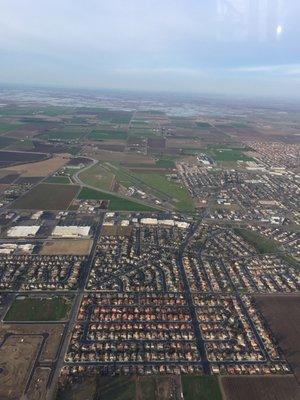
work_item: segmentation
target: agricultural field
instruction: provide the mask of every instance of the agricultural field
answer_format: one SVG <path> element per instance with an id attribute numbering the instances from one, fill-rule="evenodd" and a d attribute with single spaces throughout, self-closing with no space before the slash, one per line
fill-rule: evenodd
<path id="1" fill-rule="evenodd" d="M 298 382 L 300 382 L 300 343 L 299 339 L 300 333 L 300 315 L 299 311 L 300 307 L 300 294 L 295 295 L 277 296 L 255 296 L 256 303 L 283 351 L 297 378 Z"/>
<path id="2" fill-rule="evenodd" d="M 17 140 L 15 140 L 15 139 L 2 136 L 0 136 L 0 147 L 1 149 L 6 148 L 10 146 L 11 146 L 17 142 Z"/>
<path id="3" fill-rule="evenodd" d="M 65 176 L 51 176 L 53 177 L 49 177 L 46 181 L 47 183 L 56 184 L 69 184 L 71 183 L 69 177 Z"/>
<path id="4" fill-rule="evenodd" d="M 253 377 L 226 377 L 222 378 L 222 386 L 226 397 L 225 398 L 229 400 L 296 400 L 300 398 L 300 387 L 294 376 L 275 376 L 257 377 L 251 376 Z"/>
<path id="5" fill-rule="evenodd" d="M 45 177 L 53 173 L 59 169 L 66 164 L 70 159 L 64 155 L 56 155 L 49 159 L 43 161 L 25 164 L 22 164 L 11 167 L 9 167 L 9 170 L 20 174 L 24 177 L 38 177 L 42 176 Z"/>
<path id="6" fill-rule="evenodd" d="M 155 211 L 155 208 L 130 200 L 116 196 L 112 194 L 106 193 L 99 191 L 87 188 L 83 188 L 80 192 L 77 198 L 84 200 L 109 200 L 109 205 L 108 209 L 112 211 Z"/>
<path id="7" fill-rule="evenodd" d="M 50 298 L 42 297 L 43 298 L 35 297 L 22 297 L 16 298 L 5 316 L 4 320 L 7 322 L 18 321 L 18 322 L 22 321 L 26 322 L 31 321 L 60 321 L 65 319 L 68 315 L 71 305 L 72 301 L 70 297 L 65 297 L 59 296 L 53 297 L 53 294 Z"/>
<path id="8" fill-rule="evenodd" d="M 42 183 L 32 189 L 23 196 L 15 201 L 11 206 L 12 208 L 17 209 L 44 210 L 66 210 L 79 191 L 80 187 L 76 185 L 50 184 Z"/>
<path id="9" fill-rule="evenodd" d="M 181 378 L 182 383 L 182 387 L 184 398 L 184 400 L 222 400 L 221 390 L 220 390 L 218 378 L 214 376 L 195 376 L 183 375 Z"/>
<path id="10" fill-rule="evenodd" d="M 103 376 L 96 378 L 88 378 L 82 382 L 64 390 L 59 391 L 56 400 L 65 400 L 69 399 L 76 400 L 86 400 L 88 395 L 94 398 L 104 400 L 167 400 L 171 399 L 176 400 L 182 400 L 180 396 L 180 377 L 176 376 L 166 376 L 140 377 L 130 376 L 108 377 Z"/>
<path id="11" fill-rule="evenodd" d="M 71 127 L 67 127 L 62 129 L 52 130 L 46 133 L 43 133 L 39 135 L 38 136 L 39 139 L 49 140 L 60 140 L 65 141 L 72 140 L 76 140 L 81 138 L 88 133 L 87 127 L 83 127 L 73 126 Z"/>
<path id="12" fill-rule="evenodd" d="M 102 140 L 126 140 L 127 138 L 127 132 L 124 130 L 119 130 L 99 129 L 95 129 L 89 134 L 87 138 L 91 140 L 101 141 Z"/>
<path id="13" fill-rule="evenodd" d="M 0 166 L 5 164 L 5 166 L 23 163 L 28 163 L 40 161 L 46 158 L 47 156 L 46 154 L 40 153 L 19 152 L 15 151 L 6 151 L 2 150 L 1 152 L 0 150 Z"/>
<path id="14" fill-rule="evenodd" d="M 2 121 L 0 121 L 0 133 L 4 133 L 11 130 L 17 129 L 23 126 L 22 125 L 22 124 L 11 123 Z M 1 113 L 2 115 L 2 112 Z"/>

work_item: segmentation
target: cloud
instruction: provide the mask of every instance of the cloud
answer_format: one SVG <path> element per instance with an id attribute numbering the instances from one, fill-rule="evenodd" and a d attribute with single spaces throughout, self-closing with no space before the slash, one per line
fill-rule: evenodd
<path id="1" fill-rule="evenodd" d="M 282 65 L 267 65 L 247 66 L 237 67 L 228 69 L 228 71 L 236 73 L 257 74 L 274 74 L 278 75 L 287 76 L 299 75 L 300 73 L 300 64 L 286 64 Z"/>

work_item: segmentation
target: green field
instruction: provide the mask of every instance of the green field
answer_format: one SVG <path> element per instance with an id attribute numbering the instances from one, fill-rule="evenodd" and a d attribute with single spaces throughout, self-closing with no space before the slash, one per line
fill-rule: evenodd
<path id="1" fill-rule="evenodd" d="M 207 130 L 211 128 L 211 125 L 209 123 L 205 122 L 199 122 L 201 121 L 197 122 L 196 121 L 196 125 L 198 129 Z"/>
<path id="2" fill-rule="evenodd" d="M 105 163 L 105 168 L 109 169 L 115 176 L 117 181 L 127 188 L 133 186 L 149 193 L 151 193 L 162 201 L 168 201 L 174 204 L 175 208 L 179 211 L 184 211 L 189 212 L 194 210 L 194 205 L 192 200 L 189 196 L 187 190 L 176 183 L 169 180 L 164 173 L 151 171 L 151 173 L 147 172 L 136 173 L 131 171 L 117 163 Z"/>
<path id="3" fill-rule="evenodd" d="M 235 228 L 234 231 L 236 234 L 240 236 L 246 241 L 254 247 L 255 247 L 257 251 L 261 254 L 270 254 L 278 252 L 278 244 L 273 240 L 265 237 L 256 232 L 246 229 L 239 228 Z"/>
<path id="4" fill-rule="evenodd" d="M 175 163 L 173 158 L 164 156 L 158 159 L 155 164 L 157 166 L 155 167 L 162 168 L 171 169 L 175 168 Z"/>
<path id="5" fill-rule="evenodd" d="M 0 133 L 2 133 L 17 129 L 23 126 L 21 125 L 23 124 L 16 124 L 12 123 L 0 122 Z M 1 114 L 1 109 L 0 112 Z"/>
<path id="6" fill-rule="evenodd" d="M 100 395 L 101 400 L 131 400 L 135 399 L 136 387 L 135 377 L 123 376 L 118 377 L 103 377 L 99 378 L 97 390 Z"/>
<path id="7" fill-rule="evenodd" d="M 89 186 L 92 186 L 98 189 L 106 190 L 110 191 L 111 190 L 114 179 L 114 174 L 110 172 L 110 171 L 106 169 L 99 163 L 98 164 L 92 165 L 90 168 L 86 169 L 79 174 L 79 177 L 82 182 Z"/>
<path id="8" fill-rule="evenodd" d="M 214 146 L 213 148 L 212 146 L 208 148 L 208 153 L 215 161 L 220 162 L 227 162 L 248 161 L 253 161 L 253 158 L 249 157 L 244 153 L 250 149 L 246 148 L 234 148 Z"/>
<path id="9" fill-rule="evenodd" d="M 184 399 L 185 400 L 222 400 L 222 397 L 217 377 L 213 376 L 194 376 L 184 375 L 181 377 Z"/>
<path id="10" fill-rule="evenodd" d="M 11 150 L 30 151 L 35 149 L 35 147 L 32 140 L 30 139 L 21 139 L 23 140 L 12 139 L 13 141 L 6 147 L 10 150 Z"/>
<path id="11" fill-rule="evenodd" d="M 127 132 L 122 130 L 102 130 L 98 129 L 100 130 L 94 130 L 88 135 L 88 139 L 93 140 L 126 140 L 127 138 Z"/>
<path id="12" fill-rule="evenodd" d="M 66 318 L 69 311 L 72 303 L 71 298 L 62 297 L 40 298 L 35 297 L 17 298 L 15 299 L 6 315 L 4 320 L 8 322 L 13 321 L 59 321 Z"/>
<path id="13" fill-rule="evenodd" d="M 74 140 L 79 139 L 83 136 L 87 134 L 86 128 L 82 127 L 80 129 L 77 125 L 73 127 L 68 127 L 63 129 L 57 130 L 53 130 L 43 134 L 37 135 L 38 138 L 46 140 L 52 139 L 65 140 Z"/>
<path id="14" fill-rule="evenodd" d="M 179 184 L 169 181 L 165 175 L 156 173 L 150 174 L 140 173 L 134 175 L 136 176 L 149 187 L 154 189 L 161 194 L 161 198 L 168 198 L 175 203 L 176 209 L 179 211 L 193 211 L 194 207 L 192 199 L 190 198 L 186 189 L 179 186 Z"/>
<path id="15" fill-rule="evenodd" d="M 106 193 L 88 188 L 83 188 L 80 192 L 77 198 L 85 200 L 109 200 L 109 205 L 108 209 L 112 211 L 152 211 L 156 211 L 156 209 L 146 205 L 119 197 L 112 194 Z"/>

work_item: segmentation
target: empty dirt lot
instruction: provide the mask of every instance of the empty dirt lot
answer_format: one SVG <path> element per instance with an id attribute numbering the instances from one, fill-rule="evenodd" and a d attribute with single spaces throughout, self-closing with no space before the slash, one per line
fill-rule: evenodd
<path id="1" fill-rule="evenodd" d="M 51 360 L 55 359 L 56 354 L 59 343 L 61 339 L 61 335 L 63 331 L 64 327 L 64 323 L 50 324 L 41 324 L 43 325 L 35 324 L 28 324 L 24 323 L 20 324 L 10 324 L 6 323 L 0 325 L 0 343 L 1 343 L 6 333 L 12 333 L 17 335 L 21 335 L 23 334 L 28 335 L 30 334 L 39 335 L 41 342 L 43 333 L 48 333 L 49 335 L 45 342 L 41 355 L 41 360 Z M 2 360 L 0 356 L 0 364 Z"/>
<path id="2" fill-rule="evenodd" d="M 300 295 L 278 295 L 276 296 L 256 296 L 255 300 L 258 306 L 285 355 L 293 370 L 300 384 L 300 339 L 299 341 L 300 333 Z"/>
<path id="3" fill-rule="evenodd" d="M 33 366 L 39 350 L 42 340 L 42 336 L 16 336 L 10 335 L 5 341 L 0 348 L 0 368 L 4 370 L 0 374 L 0 398 L 8 400 L 19 400 L 24 390 L 31 370 Z"/>
<path id="4" fill-rule="evenodd" d="M 55 240 L 47 241 L 44 243 L 40 252 L 41 255 L 88 255 L 90 251 L 91 247 L 92 241 L 87 239 L 70 240 L 66 239 L 61 239 L 59 240 Z"/>
<path id="5" fill-rule="evenodd" d="M 225 396 L 225 400 L 298 400 L 300 397 L 300 388 L 294 376 L 275 376 L 257 377 L 251 376 L 253 377 L 225 377 L 221 380 Z"/>

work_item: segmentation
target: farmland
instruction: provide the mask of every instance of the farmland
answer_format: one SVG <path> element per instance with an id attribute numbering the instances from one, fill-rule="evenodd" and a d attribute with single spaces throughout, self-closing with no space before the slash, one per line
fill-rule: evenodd
<path id="1" fill-rule="evenodd" d="M 37 136 L 41 139 L 47 140 L 51 139 L 66 140 L 64 141 L 73 140 L 80 139 L 80 138 L 88 133 L 86 129 L 87 128 L 74 126 L 72 127 L 67 127 L 63 129 L 59 129 L 50 131 L 39 135 Z"/>
<path id="2" fill-rule="evenodd" d="M 66 210 L 69 206 L 74 197 L 76 196 L 79 190 L 79 186 L 74 185 L 52 184 L 44 184 L 42 183 L 26 193 L 23 197 L 19 198 L 16 202 L 12 204 L 12 208 L 17 209 L 25 209 L 48 210 Z"/>
<path id="3" fill-rule="evenodd" d="M 291 296 L 256 296 L 256 301 L 259 308 L 280 345 L 285 355 L 293 369 L 298 381 L 300 381 L 300 343 L 299 339 L 300 331 L 300 315 L 299 311 L 300 303 L 300 295 Z"/>
<path id="4" fill-rule="evenodd" d="M 222 385 L 227 399 L 232 400 L 284 400 L 282 399 L 291 400 L 296 400 L 300 398 L 300 387 L 296 380 L 293 376 L 274 377 L 268 376 L 270 377 L 228 377 L 222 378 Z"/>
<path id="5" fill-rule="evenodd" d="M 184 400 L 222 400 L 222 396 L 220 391 L 218 379 L 213 376 L 204 377 L 206 376 L 182 376 L 181 381 L 182 381 L 182 385 Z"/>
<path id="6" fill-rule="evenodd" d="M 69 177 L 65 176 L 51 176 L 53 177 L 49 177 L 46 182 L 48 183 L 57 184 L 69 184 L 70 182 L 70 181 Z"/>
<path id="7" fill-rule="evenodd" d="M 95 129 L 97 130 L 93 130 L 88 136 L 88 139 L 93 140 L 113 140 L 126 139 L 127 137 L 127 132 L 123 130 L 115 130 Z"/>
<path id="8" fill-rule="evenodd" d="M 34 297 L 27 297 L 25 298 L 19 298 L 15 299 L 13 303 L 5 317 L 5 321 L 9 322 L 14 321 L 58 321 L 66 318 L 71 305 L 71 298 L 61 297 L 42 298 Z"/>
<path id="9" fill-rule="evenodd" d="M 13 151 L 6 151 L 2 150 L 1 152 L 0 150 L 0 165 L 2 164 L 7 165 L 11 165 L 29 162 L 36 162 L 44 159 L 48 156 L 46 154 L 40 153 L 19 152 Z"/>
<path id="10" fill-rule="evenodd" d="M 49 175 L 57 170 L 63 166 L 68 162 L 69 158 L 65 156 L 59 155 L 55 155 L 54 157 L 43 161 L 25 164 L 17 165 L 9 168 L 10 171 L 14 171 L 21 174 L 25 177 L 30 177 L 45 176 Z"/>

